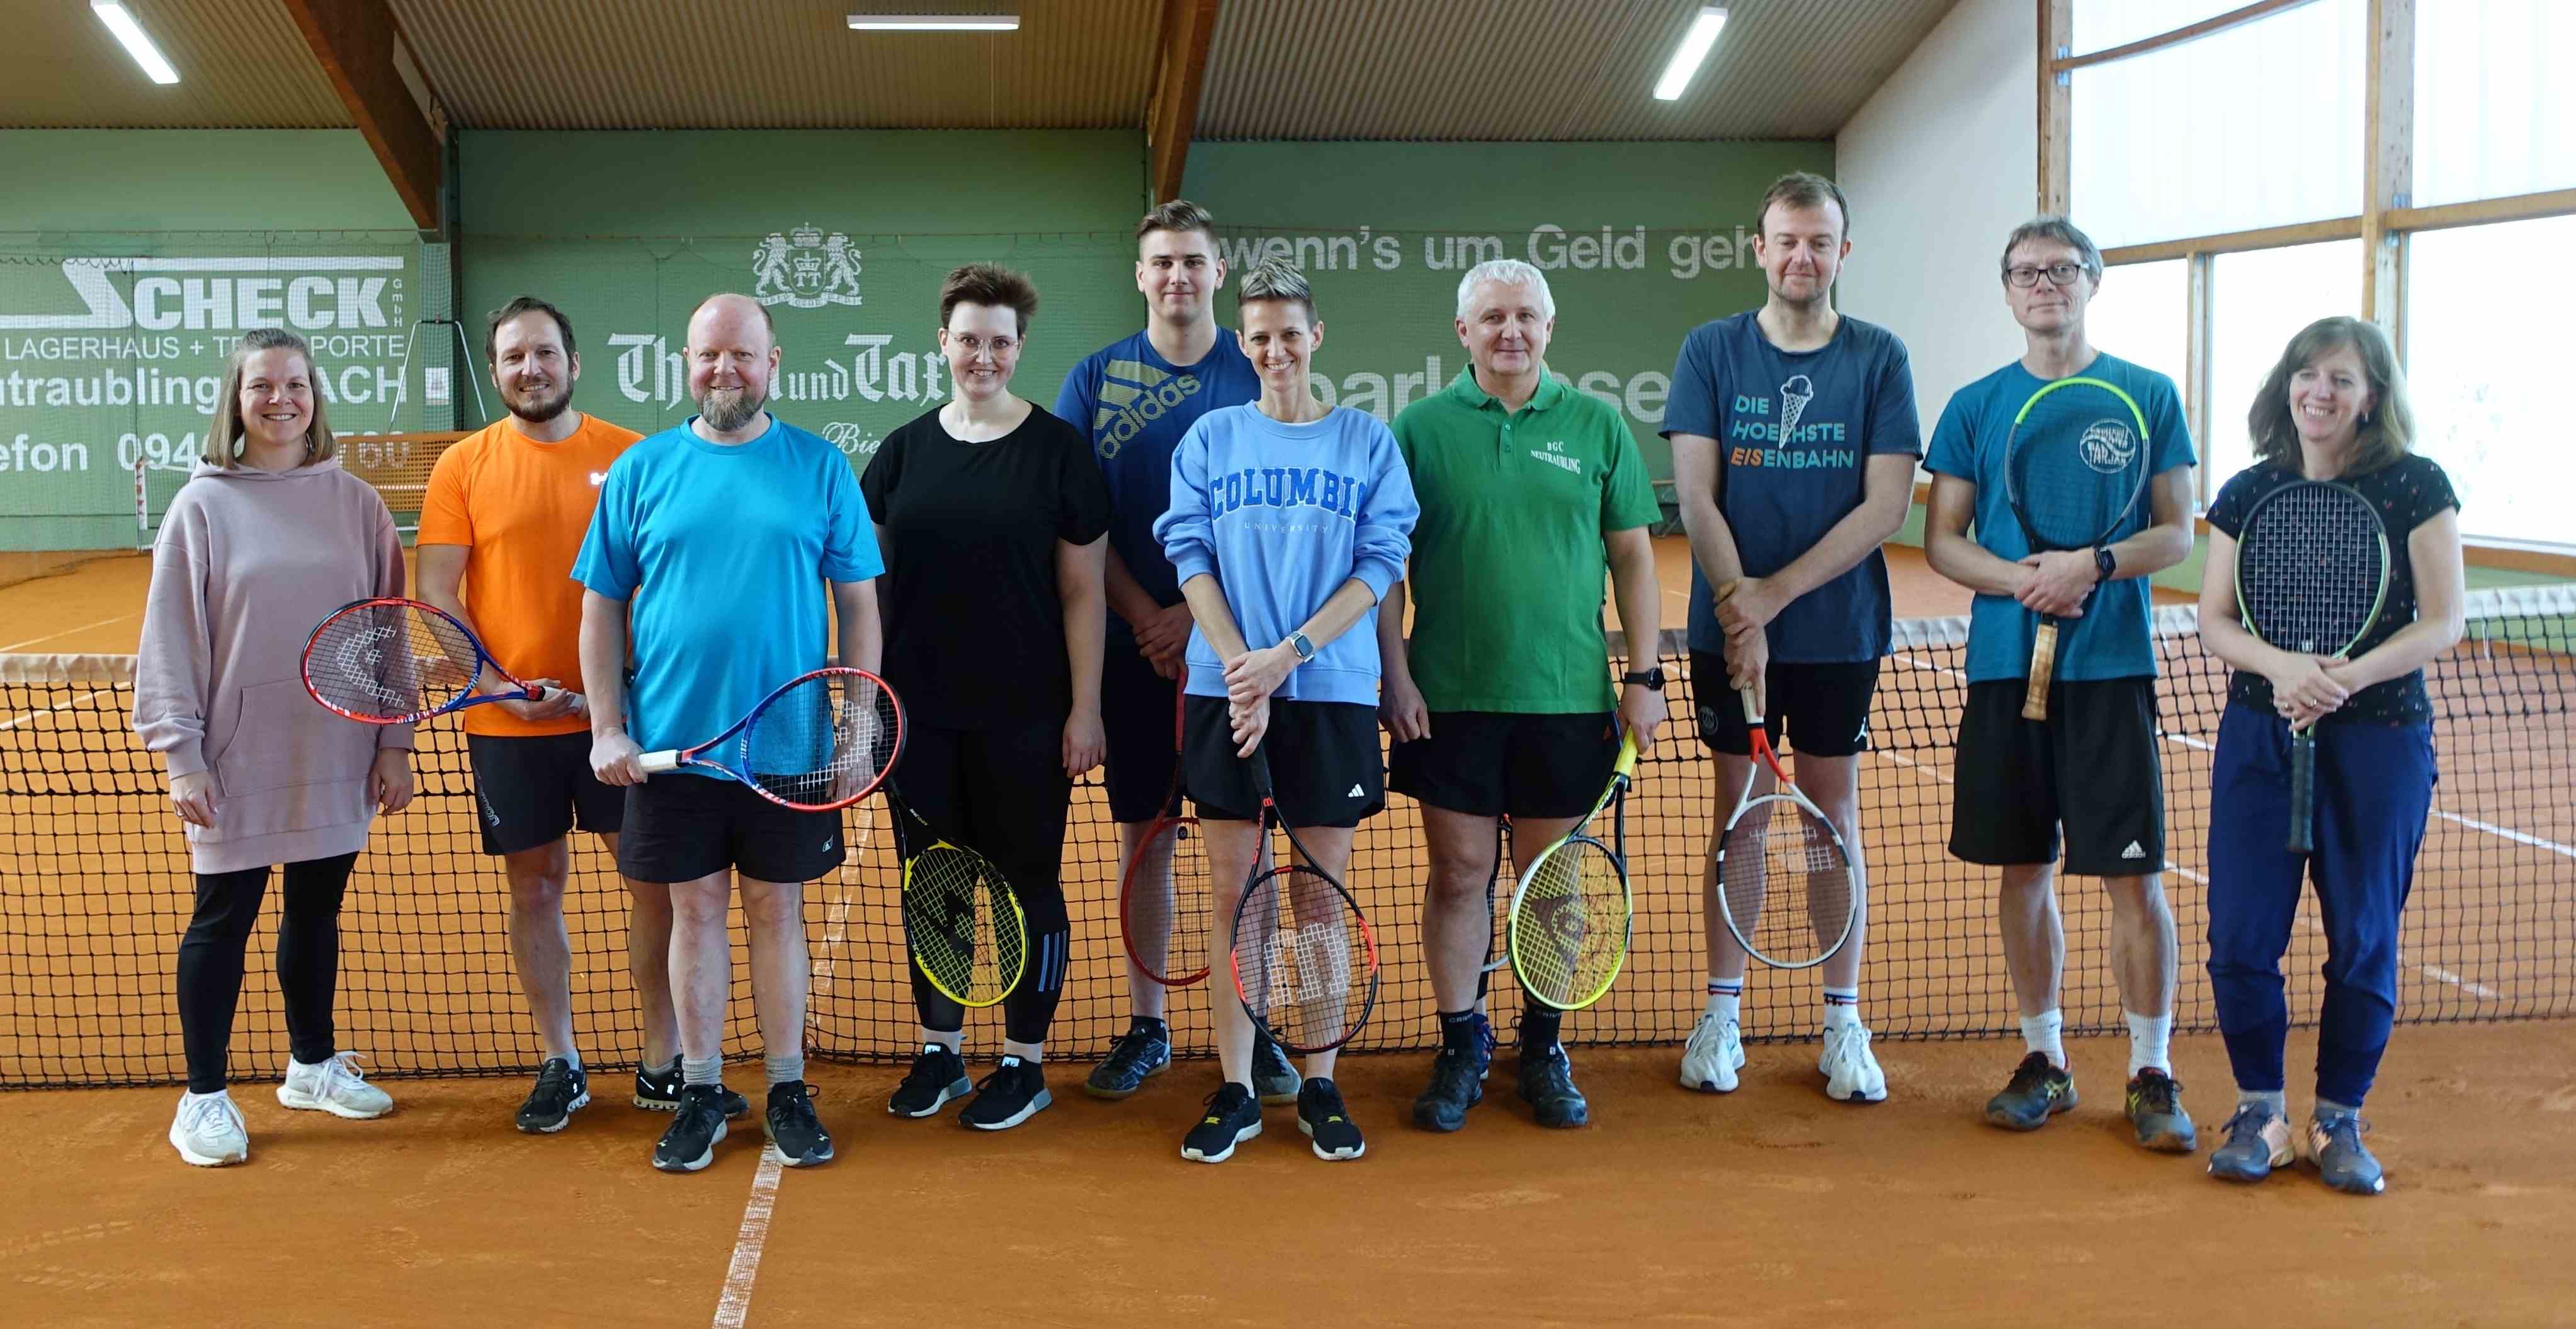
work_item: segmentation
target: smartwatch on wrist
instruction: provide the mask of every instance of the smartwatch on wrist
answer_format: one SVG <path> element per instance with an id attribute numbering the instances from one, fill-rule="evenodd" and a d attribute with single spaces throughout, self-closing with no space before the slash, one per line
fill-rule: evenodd
<path id="1" fill-rule="evenodd" d="M 2117 559 L 2107 546 L 2097 546 L 2094 551 L 2094 559 L 2097 572 L 2097 583 L 2113 579 L 2117 571 Z"/>
<path id="2" fill-rule="evenodd" d="M 1635 684 L 1644 686 L 1651 690 L 1659 692 L 1665 688 L 1666 674 L 1659 665 L 1646 671 L 1625 671 L 1621 676 L 1622 684 Z"/>
<path id="3" fill-rule="evenodd" d="M 1315 649 L 1308 637 L 1303 632 L 1292 632 L 1285 640 L 1284 644 L 1288 645 L 1301 663 L 1309 662 L 1315 657 Z"/>

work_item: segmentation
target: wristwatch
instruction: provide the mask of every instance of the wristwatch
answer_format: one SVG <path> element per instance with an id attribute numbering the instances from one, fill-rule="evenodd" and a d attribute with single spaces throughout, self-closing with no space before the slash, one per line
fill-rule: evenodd
<path id="1" fill-rule="evenodd" d="M 2097 546 L 2094 551 L 2094 559 L 2097 572 L 2097 583 L 2109 581 L 2117 574 L 2117 560 L 2111 551 L 2107 546 Z"/>
<path id="2" fill-rule="evenodd" d="M 1637 684 L 1659 692 L 1664 689 L 1666 682 L 1666 675 L 1659 665 L 1646 671 L 1628 671 L 1621 674 L 1621 681 L 1625 684 Z"/>
<path id="3" fill-rule="evenodd" d="M 1311 661 L 1315 655 L 1315 649 L 1308 637 L 1303 632 L 1292 632 L 1285 640 L 1284 644 L 1288 645 L 1302 663 Z"/>

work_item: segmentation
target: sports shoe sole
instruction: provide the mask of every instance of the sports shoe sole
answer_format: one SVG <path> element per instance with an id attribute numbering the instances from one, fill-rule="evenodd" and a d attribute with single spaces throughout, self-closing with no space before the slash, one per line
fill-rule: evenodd
<path id="1" fill-rule="evenodd" d="M 174 1127 L 167 1138 L 184 1162 L 196 1167 L 222 1167 L 246 1162 L 248 1157 L 246 1145 L 241 1153 L 227 1157 L 202 1155 L 191 1150 L 184 1142 L 183 1134 Z"/>
<path id="2" fill-rule="evenodd" d="M 1358 1147 L 1347 1152 L 1333 1152 L 1325 1150 L 1319 1143 L 1311 1145 L 1312 1151 L 1320 1159 L 1330 1162 L 1355 1160 L 1365 1156 L 1366 1146 L 1364 1139 Z M 1311 1124 L 1300 1117 L 1298 1124 L 1302 1133 L 1312 1141 L 1315 1133 Z"/>
<path id="3" fill-rule="evenodd" d="M 974 1087 L 970 1078 L 962 1076 L 940 1090 L 940 1095 L 925 1108 L 911 1112 L 889 1101 L 888 1108 L 889 1114 L 916 1119 L 928 1118 L 935 1115 L 948 1103 L 971 1094 Z"/>
<path id="4" fill-rule="evenodd" d="M 1685 1069 L 1678 1081 L 1685 1088 L 1695 1092 L 1721 1094 L 1734 1092 L 1739 1085 L 1733 1082 L 1722 1085 L 1711 1079 L 1703 1077 L 1695 1080 Z M 1732 1056 L 1731 1072 L 1739 1072 L 1747 1065 L 1747 1058 L 1739 1043 Z"/>
<path id="5" fill-rule="evenodd" d="M 832 1161 L 836 1156 L 831 1142 L 827 1139 L 821 1142 L 820 1152 L 801 1155 L 790 1154 L 778 1144 L 774 1135 L 768 1135 L 764 1123 L 764 1134 L 767 1138 L 767 1152 L 785 1167 L 811 1167 Z"/>
<path id="6" fill-rule="evenodd" d="M 374 1111 L 361 1111 L 347 1107 L 332 1100 L 299 1091 L 292 1092 L 282 1084 L 277 1092 L 277 1098 L 283 1107 L 295 1110 L 322 1111 L 348 1120 L 368 1120 L 387 1115 L 393 1110 L 390 1102 L 385 1108 Z"/>
<path id="7" fill-rule="evenodd" d="M 666 1099 L 639 1093 L 631 1097 L 633 1106 L 642 1110 L 660 1112 L 677 1112 L 679 1105 L 677 1099 Z M 739 1120 L 749 1113 L 749 1104 L 747 1098 L 727 1088 L 724 1093 L 725 1116 L 730 1120 Z"/>
<path id="8" fill-rule="evenodd" d="M 2267 1180 L 2271 1173 L 2291 1165 L 2295 1156 L 2291 1151 L 2284 1149 L 2259 1171 L 2248 1168 L 2239 1168 L 2222 1160 L 2215 1152 L 2207 1167 L 2208 1175 L 2215 1179 L 2235 1184 L 2255 1184 Z"/>
<path id="9" fill-rule="evenodd" d="M 655 1168 L 666 1172 L 694 1172 L 705 1169 L 712 1161 L 714 1147 L 725 1139 L 728 1133 L 726 1124 L 721 1118 L 714 1133 L 703 1152 L 693 1159 L 666 1163 L 661 1156 L 657 1147 L 652 1163 Z"/>
<path id="10" fill-rule="evenodd" d="M 1043 1089 L 1015 1114 L 1001 1121 L 989 1123 L 973 1120 L 961 1114 L 960 1123 L 974 1129 L 989 1131 L 998 1131 L 1012 1128 L 1023 1123 L 1038 1112 L 1051 1106 L 1052 1100 L 1051 1093 Z"/>
<path id="11" fill-rule="evenodd" d="M 1087 1078 L 1083 1087 L 1086 1094 L 1097 1099 L 1116 1101 L 1131 1097 L 1142 1090 L 1147 1082 L 1168 1070 L 1172 1063 L 1167 1059 L 1144 1072 L 1135 1086 L 1124 1089 L 1106 1088 Z"/>
<path id="12" fill-rule="evenodd" d="M 2197 1145 L 2196 1131 L 2162 1128 L 2150 1133 L 2144 1130 L 2136 1130 L 2136 1141 L 2140 1147 L 2153 1152 L 2188 1154 L 2196 1151 Z"/>
<path id="13" fill-rule="evenodd" d="M 522 1119 L 516 1121 L 517 1129 L 523 1133 L 542 1134 L 560 1133 L 568 1124 L 572 1114 L 589 1105 L 592 1100 L 590 1094 L 585 1090 L 577 1095 L 566 1107 L 562 1115 L 556 1118 L 552 1124 L 532 1124 Z"/>
<path id="14" fill-rule="evenodd" d="M 1212 1164 L 1227 1161 L 1241 1143 L 1262 1134 L 1262 1124 L 1256 1121 L 1237 1132 L 1233 1140 L 1221 1150 L 1211 1154 L 1198 1152 L 1186 1144 L 1182 1147 L 1181 1155 L 1185 1160 Z"/>
<path id="15" fill-rule="evenodd" d="M 2071 1087 L 2065 1095 L 2050 1102 L 2046 1112 L 2038 1119 L 2026 1122 L 2013 1117 L 1998 1109 L 1990 1103 L 1985 1110 L 1984 1118 L 1988 1124 L 2004 1129 L 2020 1132 L 2036 1131 L 2046 1125 L 2051 1118 L 2071 1110 L 2078 1105 L 2078 1097 Z"/>

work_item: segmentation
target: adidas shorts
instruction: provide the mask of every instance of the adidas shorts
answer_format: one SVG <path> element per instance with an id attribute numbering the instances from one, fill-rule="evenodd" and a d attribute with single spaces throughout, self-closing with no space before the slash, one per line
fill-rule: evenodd
<path id="1" fill-rule="evenodd" d="M 1277 805 L 1290 826 L 1352 828 L 1384 807 L 1384 768 L 1375 708 L 1353 703 L 1274 701 L 1264 746 Z M 1191 695 L 1184 702 L 1183 780 L 1200 818 L 1208 820 L 1253 820 L 1261 808 L 1247 761 L 1236 757 L 1225 698 Z"/>
<path id="2" fill-rule="evenodd" d="M 2020 714 L 2027 685 L 2021 678 L 1970 683 L 1956 747 L 1954 816 L 1949 850 L 1966 862 L 1999 866 L 2056 862 L 2063 825 L 2065 873 L 2092 876 L 2125 876 L 2160 871 L 2164 866 L 2163 815 L 2154 678 L 2140 677 L 2056 684 L 2051 691 L 2048 721 L 2027 721 Z"/>

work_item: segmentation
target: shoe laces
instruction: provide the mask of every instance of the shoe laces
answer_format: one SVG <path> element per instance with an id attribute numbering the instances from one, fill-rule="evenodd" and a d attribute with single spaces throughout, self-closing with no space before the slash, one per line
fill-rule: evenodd
<path id="1" fill-rule="evenodd" d="M 2313 1121 L 2313 1128 L 2323 1139 L 2323 1147 L 2341 1146 L 2352 1149 L 2362 1149 L 2361 1138 L 2371 1133 L 2368 1123 L 2357 1113 L 2341 1113 L 2331 1116 L 2320 1116 Z"/>
<path id="2" fill-rule="evenodd" d="M 977 1089 L 979 1093 L 990 1088 L 998 1081 L 1004 1080 L 1006 1076 L 1015 1079 L 1029 1067 L 1028 1063 L 1014 1056 L 1005 1056 L 995 1069 L 977 1081 Z"/>
<path id="3" fill-rule="evenodd" d="M 944 1084 L 950 1077 L 945 1074 L 941 1062 L 957 1055 L 935 1044 L 923 1049 L 902 1081 L 903 1086 L 909 1088 L 921 1083 Z"/>
<path id="4" fill-rule="evenodd" d="M 324 1096 L 329 1096 L 345 1085 L 363 1085 L 365 1081 L 364 1073 L 358 1069 L 356 1062 L 363 1059 L 363 1054 L 343 1051 L 335 1054 L 317 1067 L 315 1073 L 320 1082 L 319 1089 Z"/>
<path id="5" fill-rule="evenodd" d="M 2144 1109 L 2159 1112 L 2171 1112 L 2176 1108 L 2178 1096 L 2183 1087 L 2178 1081 L 2161 1074 L 2142 1074 L 2138 1081 L 2138 1097 Z"/>
<path id="6" fill-rule="evenodd" d="M 184 1100 L 181 1108 L 180 1123 L 182 1131 L 191 1134 L 199 1133 L 220 1122 L 228 1124 L 238 1113 L 226 1094 L 214 1094 L 203 1097 Z"/>
<path id="7" fill-rule="evenodd" d="M 1127 1030 L 1110 1038 L 1107 1061 L 1137 1061 L 1145 1058 L 1156 1036 L 1150 1028 L 1141 1024 L 1132 1024 Z"/>
<path id="8" fill-rule="evenodd" d="M 1203 1116 L 1211 1120 L 1220 1119 L 1252 1102 L 1251 1092 L 1241 1085 L 1228 1081 L 1203 1099 Z"/>
<path id="9" fill-rule="evenodd" d="M 1346 1106 L 1337 1085 L 1326 1079 L 1308 1079 L 1301 1090 L 1301 1110 L 1311 1117 L 1321 1119 L 1347 1116 Z"/>
<path id="10" fill-rule="evenodd" d="M 565 1059 L 549 1059 L 542 1065 L 538 1074 L 536 1089 L 540 1095 L 552 1090 L 568 1092 L 577 1074 Z"/>

